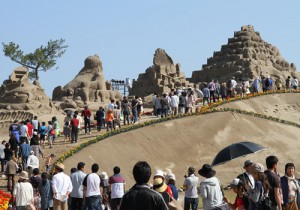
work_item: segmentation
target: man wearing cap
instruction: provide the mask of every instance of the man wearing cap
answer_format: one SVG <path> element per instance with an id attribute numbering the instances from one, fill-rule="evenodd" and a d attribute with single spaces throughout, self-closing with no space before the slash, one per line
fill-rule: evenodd
<path id="1" fill-rule="evenodd" d="M 277 173 L 277 169 L 278 159 L 276 156 L 268 156 L 266 159 L 267 170 L 265 172 L 266 175 L 269 183 L 271 187 L 269 190 L 269 196 L 272 203 L 272 207 L 271 210 L 281 210 L 282 208 L 282 196 L 280 182 L 280 177 Z"/>
<path id="2" fill-rule="evenodd" d="M 188 170 L 188 175 L 185 180 L 183 184 L 183 186 L 185 190 L 184 206 L 184 210 L 189 210 L 191 206 L 191 208 L 193 210 L 197 210 L 198 206 L 198 201 L 199 201 L 197 188 L 199 185 L 199 178 L 194 175 L 195 171 L 194 167 L 189 167 Z"/>
<path id="3" fill-rule="evenodd" d="M 122 198 L 125 192 L 125 180 L 121 174 L 120 173 L 120 167 L 116 166 L 113 168 L 114 175 L 110 177 L 108 181 L 111 193 L 111 197 L 110 204 L 112 210 L 116 210 L 118 209 Z"/>
<path id="4" fill-rule="evenodd" d="M 200 175 L 206 178 L 200 183 L 200 196 L 202 197 L 203 207 L 204 210 L 208 210 L 216 208 L 221 206 L 223 201 L 223 197 L 220 184 L 218 179 L 215 177 L 216 171 L 212 169 L 212 167 L 208 164 L 204 164 L 200 170 L 198 171 L 199 175 Z"/>
<path id="5" fill-rule="evenodd" d="M 71 209 L 74 210 L 81 210 L 83 206 L 83 184 L 82 186 L 83 181 L 86 176 L 86 175 L 84 172 L 85 167 L 85 163 L 81 162 L 80 161 L 77 165 L 77 171 L 71 174 L 71 176 L 70 176 L 73 188 L 71 194 L 70 192 L 71 204 Z"/>
<path id="6" fill-rule="evenodd" d="M 136 182 L 136 183 L 123 197 L 121 201 L 120 208 L 120 210 L 141 210 L 139 209 L 148 210 L 168 210 L 168 208 L 161 195 L 153 190 L 150 189 L 147 183 L 148 183 L 151 176 L 151 169 L 148 163 L 144 161 L 140 161 L 135 164 L 135 165 L 133 169 L 133 175 Z"/>
<path id="7" fill-rule="evenodd" d="M 55 174 L 52 179 L 52 188 L 54 197 L 53 202 L 53 208 L 54 210 L 58 210 L 59 208 L 62 210 L 66 210 L 68 209 L 67 202 L 69 194 L 71 193 L 73 188 L 72 183 L 70 177 L 63 172 L 64 170 L 64 165 L 61 163 L 57 163 L 55 166 Z"/>
<path id="8" fill-rule="evenodd" d="M 245 171 L 244 173 L 239 175 L 237 178 L 238 178 L 244 183 L 249 183 L 252 189 L 254 188 L 255 184 L 255 182 L 253 176 L 251 175 L 251 171 L 253 164 L 254 163 L 250 160 L 246 160 L 244 163 L 244 167 L 242 167 L 246 170 Z M 245 207 L 249 207 L 250 210 L 253 203 L 251 199 L 250 199 L 248 199 L 248 203 L 245 203 Z M 245 187 L 244 190 L 245 191 L 246 191 Z"/>

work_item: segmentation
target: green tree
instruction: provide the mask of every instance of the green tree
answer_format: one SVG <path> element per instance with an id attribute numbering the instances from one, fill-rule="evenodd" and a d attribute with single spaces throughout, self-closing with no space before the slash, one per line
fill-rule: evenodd
<path id="1" fill-rule="evenodd" d="M 56 59 L 62 56 L 65 52 L 68 46 L 64 45 L 65 39 L 61 39 L 59 40 L 53 40 L 55 41 L 50 40 L 47 44 L 47 46 L 42 46 L 38 48 L 32 53 L 24 54 L 17 44 L 11 42 L 8 44 L 2 43 L 5 56 L 9 57 L 13 61 L 20 64 L 25 67 L 32 70 L 29 73 L 29 79 L 39 79 L 39 71 L 46 71 L 50 69 L 56 65 Z"/>

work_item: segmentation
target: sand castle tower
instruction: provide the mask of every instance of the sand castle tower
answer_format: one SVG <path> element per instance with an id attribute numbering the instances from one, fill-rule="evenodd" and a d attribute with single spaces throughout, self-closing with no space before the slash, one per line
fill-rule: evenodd
<path id="1" fill-rule="evenodd" d="M 101 60 L 100 60 L 98 55 L 94 55 L 86 58 L 84 62 L 84 67 L 80 71 L 75 78 L 63 87 L 59 86 L 53 90 L 52 99 L 55 103 L 55 105 L 59 105 L 63 109 L 70 108 L 74 109 L 81 108 L 86 104 L 93 108 L 98 109 L 100 104 L 107 104 L 111 98 L 117 99 L 117 100 L 121 99 L 121 94 L 117 91 L 112 91 L 110 82 L 105 82 Z"/>
<path id="2" fill-rule="evenodd" d="M 275 79 L 280 79 L 284 85 L 284 80 L 290 75 L 299 77 L 299 74 L 296 70 L 294 63 L 288 63 L 281 55 L 278 49 L 270 44 L 261 39 L 260 33 L 254 30 L 253 26 L 248 25 L 246 26 L 242 26 L 240 31 L 235 32 L 233 38 L 229 38 L 227 45 L 222 45 L 221 50 L 213 53 L 213 56 L 207 59 L 207 64 L 202 66 L 202 70 L 193 71 L 190 81 L 195 83 L 202 82 L 206 82 L 212 79 L 216 79 L 220 81 L 226 81 L 233 76 L 237 79 L 242 79 L 253 80 L 255 76 L 260 76 L 260 77 L 269 75 Z"/>
<path id="3" fill-rule="evenodd" d="M 147 96 L 155 92 L 161 94 L 166 92 L 170 92 L 171 88 L 182 87 L 186 87 L 189 85 L 194 85 L 189 83 L 186 79 L 184 73 L 180 69 L 180 64 L 174 64 L 172 58 L 162 49 L 156 49 L 153 60 L 153 65 L 146 69 L 145 73 L 139 74 L 138 79 L 133 81 L 132 87 L 130 90 L 130 95 L 137 95 L 142 97 Z"/>

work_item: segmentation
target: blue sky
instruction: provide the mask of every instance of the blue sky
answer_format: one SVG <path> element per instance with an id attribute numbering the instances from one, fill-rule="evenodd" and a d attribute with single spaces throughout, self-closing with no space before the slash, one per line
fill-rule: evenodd
<path id="1" fill-rule="evenodd" d="M 58 69 L 40 73 L 40 81 L 48 96 L 52 96 L 52 90 L 59 85 L 63 86 L 76 76 L 82 67 L 85 58 L 91 55 L 98 54 L 103 62 L 105 80 L 130 78 L 136 79 L 139 73 L 143 73 L 152 63 L 154 51 L 158 48 L 162 48 L 170 55 L 175 63 L 181 63 L 182 69 L 187 77 L 191 77 L 192 71 L 200 69 L 202 65 L 206 63 L 207 58 L 211 57 L 214 51 L 219 51 L 222 45 L 227 43 L 227 39 L 233 36 L 234 31 L 240 30 L 241 26 L 250 24 L 259 32 L 264 40 L 279 48 L 280 52 L 287 61 L 295 63 L 299 71 L 300 67 L 299 53 L 300 45 L 299 36 L 300 30 L 299 19 L 300 0 L 285 1 L 275 0 L 213 0 L 209 1 L 193 0 L 188 1 L 170 0 L 130 0 L 116 1 L 92 0 L 86 1 L 72 0 L 62 0 L 40 1 L 36 0 L 20 1 L 12 0 L 6 1 L 2 0 L 0 4 L 1 11 L 0 16 L 0 41 L 6 43 L 11 41 L 20 45 L 22 50 L 26 53 L 30 52 L 42 45 L 46 45 L 47 41 L 63 38 L 69 46 L 65 54 L 57 60 Z M 18 65 L 3 55 L 3 48 L 1 44 L 0 59 L 0 83 L 7 78 Z"/>

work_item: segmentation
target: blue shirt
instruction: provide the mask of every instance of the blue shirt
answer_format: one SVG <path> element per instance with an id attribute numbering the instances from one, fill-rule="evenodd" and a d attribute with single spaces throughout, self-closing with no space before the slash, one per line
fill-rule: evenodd
<path id="1" fill-rule="evenodd" d="M 31 148 L 28 144 L 24 143 L 23 142 L 20 146 L 20 153 L 21 157 L 25 157 L 23 158 L 29 157 L 31 149 Z"/>

